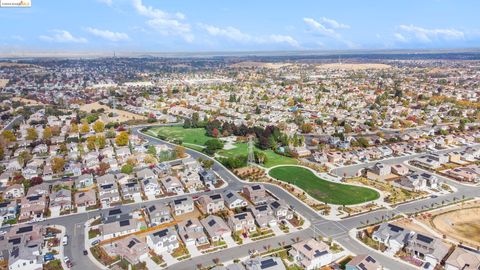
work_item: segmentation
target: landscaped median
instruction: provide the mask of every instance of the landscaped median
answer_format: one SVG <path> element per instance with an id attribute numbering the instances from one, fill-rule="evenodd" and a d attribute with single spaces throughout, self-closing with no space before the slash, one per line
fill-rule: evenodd
<path id="1" fill-rule="evenodd" d="M 372 201 L 378 199 L 381 195 L 376 191 L 369 188 L 333 182 L 322 179 L 318 177 L 309 169 L 297 166 L 279 166 L 269 170 L 269 176 L 275 179 L 295 185 L 303 190 L 316 200 L 330 204 L 341 205 L 353 205 Z"/>

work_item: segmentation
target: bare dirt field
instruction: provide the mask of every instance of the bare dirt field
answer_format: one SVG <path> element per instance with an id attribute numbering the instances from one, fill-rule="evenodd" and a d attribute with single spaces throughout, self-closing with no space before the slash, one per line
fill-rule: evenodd
<path id="1" fill-rule="evenodd" d="M 480 200 L 473 201 L 468 201 L 464 203 L 460 203 L 446 208 L 437 210 L 430 212 L 431 216 L 428 220 L 419 220 L 434 228 L 438 232 L 447 236 L 453 239 L 475 247 L 480 246 Z"/>
<path id="2" fill-rule="evenodd" d="M 147 117 L 129 112 L 121 110 L 116 109 L 112 109 L 105 105 L 103 105 L 97 102 L 93 103 L 87 104 L 80 106 L 80 110 L 88 112 L 90 112 L 93 110 L 97 110 L 101 108 L 102 108 L 106 111 L 100 117 L 100 119 L 104 122 L 124 122 L 130 120 L 145 120 L 148 118 Z M 108 113 L 112 112 L 116 115 L 113 117 L 108 117 Z"/>
<path id="3" fill-rule="evenodd" d="M 0 88 L 2 88 L 6 86 L 8 84 L 9 80 L 7 79 L 0 79 Z"/>
<path id="4" fill-rule="evenodd" d="M 392 224 L 396 225 L 400 227 L 426 235 L 431 235 L 431 233 L 429 232 L 423 227 L 417 224 L 410 219 L 408 218 L 401 218 L 403 219 L 399 219 L 392 222 Z"/>
<path id="5" fill-rule="evenodd" d="M 326 64 L 318 65 L 317 68 L 320 69 L 334 69 L 353 70 L 357 70 L 376 69 L 387 69 L 392 67 L 390 65 L 374 63 L 363 63 L 359 64 L 353 63 L 329 63 L 331 64 Z"/>
<path id="6" fill-rule="evenodd" d="M 234 64 L 230 65 L 233 67 L 242 68 L 257 67 L 273 69 L 277 69 L 288 66 L 293 65 L 289 63 L 267 63 L 259 62 L 247 61 L 245 62 L 241 62 Z"/>
<path id="7" fill-rule="evenodd" d="M 0 62 L 0 67 L 32 67 L 35 65 L 27 64 L 19 63 L 9 62 Z"/>
<path id="8" fill-rule="evenodd" d="M 32 99 L 28 99 L 20 97 L 13 97 L 12 99 L 13 101 L 17 101 L 25 103 L 28 105 L 44 105 L 43 103 Z"/>

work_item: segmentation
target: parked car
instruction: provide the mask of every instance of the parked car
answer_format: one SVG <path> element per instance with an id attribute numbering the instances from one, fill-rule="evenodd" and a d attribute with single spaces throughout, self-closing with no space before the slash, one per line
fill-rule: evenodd
<path id="1" fill-rule="evenodd" d="M 50 253 L 46 253 L 48 254 L 44 255 L 44 262 L 46 262 L 54 260 L 54 255 Z"/>
<path id="2" fill-rule="evenodd" d="M 99 244 L 100 242 L 100 240 L 98 239 L 92 242 L 93 247 L 94 246 Z"/>
<path id="3" fill-rule="evenodd" d="M 88 251 L 87 250 L 83 250 L 83 253 L 84 255 L 88 255 Z"/>
<path id="4" fill-rule="evenodd" d="M 68 237 L 66 234 L 64 237 L 63 235 L 62 242 L 63 246 L 66 246 L 68 243 Z"/>
<path id="5" fill-rule="evenodd" d="M 66 258 L 65 256 L 64 261 L 68 268 L 71 268 L 73 265 L 71 261 L 67 256 Z"/>

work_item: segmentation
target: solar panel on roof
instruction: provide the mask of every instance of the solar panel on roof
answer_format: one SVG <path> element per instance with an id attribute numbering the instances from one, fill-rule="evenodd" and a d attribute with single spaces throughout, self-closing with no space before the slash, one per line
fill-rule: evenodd
<path id="1" fill-rule="evenodd" d="M 210 227 L 214 226 L 216 223 L 216 221 L 212 219 L 212 220 L 209 221 L 208 224 Z"/>
<path id="2" fill-rule="evenodd" d="M 361 263 L 357 266 L 361 269 L 364 270 L 368 270 L 363 263 Z"/>
<path id="3" fill-rule="evenodd" d="M 260 189 L 260 186 L 258 185 L 254 185 L 256 186 L 252 186 L 252 190 L 256 190 Z"/>
<path id="4" fill-rule="evenodd" d="M 367 256 L 366 259 L 367 262 L 376 263 L 376 260 L 370 256 Z"/>
<path id="5" fill-rule="evenodd" d="M 309 251 L 313 250 L 312 249 L 309 245 L 305 244 L 304 243 L 304 248 Z"/>
<path id="6" fill-rule="evenodd" d="M 21 240 L 20 238 L 13 238 L 15 239 L 11 239 L 7 242 L 14 244 L 12 245 L 16 245 L 20 244 Z"/>
<path id="7" fill-rule="evenodd" d="M 166 229 L 153 233 L 154 236 L 158 237 L 162 237 L 166 235 L 167 235 L 168 231 L 168 229 Z"/>
<path id="8" fill-rule="evenodd" d="M 128 248 L 131 248 L 137 243 L 133 240 L 131 240 L 128 245 Z"/>
<path id="9" fill-rule="evenodd" d="M 25 226 L 27 227 L 22 227 L 18 229 L 17 234 L 28 232 L 31 232 L 33 230 L 33 226 Z"/>
<path id="10" fill-rule="evenodd" d="M 226 195 L 228 199 L 229 198 L 230 198 L 234 196 L 234 194 L 233 193 L 229 193 Z"/>
<path id="11" fill-rule="evenodd" d="M 220 199 L 221 197 L 221 195 L 219 194 L 213 194 L 215 195 L 211 195 L 210 198 L 214 200 Z"/>
<path id="12" fill-rule="evenodd" d="M 324 255 L 328 253 L 329 252 L 325 250 L 323 251 L 316 250 L 314 256 L 315 257 L 319 257 Z"/>
<path id="13" fill-rule="evenodd" d="M 388 224 L 388 225 L 393 232 L 399 232 L 404 230 L 404 229 L 398 226 L 392 224 Z"/>
<path id="14" fill-rule="evenodd" d="M 148 208 L 149 212 L 152 212 L 156 210 L 156 207 L 153 205 Z"/>
<path id="15" fill-rule="evenodd" d="M 261 269 L 266 269 L 274 266 L 277 265 L 277 262 L 274 260 L 270 258 L 271 259 L 269 259 L 262 261 L 261 262 Z"/>
<path id="16" fill-rule="evenodd" d="M 109 215 L 114 215 L 121 214 L 122 212 L 120 208 L 116 208 L 118 209 L 114 209 L 109 211 Z"/>
<path id="17" fill-rule="evenodd" d="M 120 221 L 119 225 L 121 226 L 119 227 L 129 226 L 130 225 L 130 221 L 128 220 L 122 220 L 124 221 Z"/>
<path id="18" fill-rule="evenodd" d="M 434 240 L 431 238 L 421 234 L 417 234 L 417 239 L 423 242 L 428 243 L 430 243 Z"/>

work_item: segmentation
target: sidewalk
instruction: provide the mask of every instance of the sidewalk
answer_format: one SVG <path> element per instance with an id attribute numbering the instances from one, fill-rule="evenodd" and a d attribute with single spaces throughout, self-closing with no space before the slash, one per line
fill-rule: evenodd
<path id="1" fill-rule="evenodd" d="M 102 264 L 98 261 L 96 259 L 92 254 L 90 250 L 90 247 L 92 247 L 91 242 L 88 238 L 88 231 L 90 228 L 90 224 L 96 219 L 94 218 L 93 218 L 89 220 L 88 219 L 84 226 L 84 231 L 85 229 L 84 236 L 84 243 L 85 247 L 88 252 L 88 258 L 100 269 L 108 269 L 107 267 Z"/>

